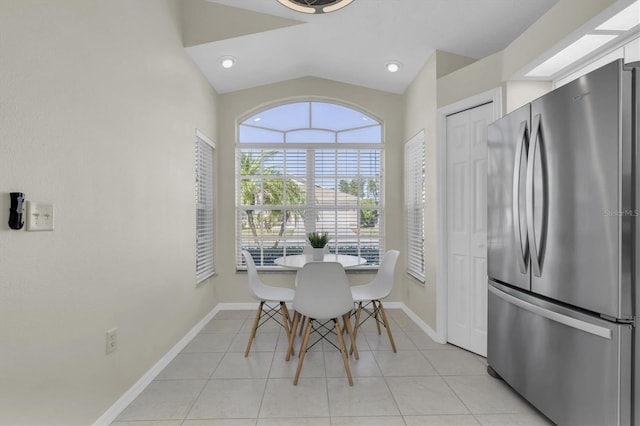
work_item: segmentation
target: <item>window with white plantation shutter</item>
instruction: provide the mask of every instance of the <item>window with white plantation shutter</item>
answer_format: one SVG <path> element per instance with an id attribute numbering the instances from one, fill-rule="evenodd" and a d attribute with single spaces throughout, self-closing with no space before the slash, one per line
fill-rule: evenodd
<path id="1" fill-rule="evenodd" d="M 382 157 L 384 132 L 380 121 L 367 114 L 347 106 L 324 101 L 299 101 L 273 106 L 253 114 L 239 122 L 236 165 L 237 241 L 236 262 L 239 269 L 243 268 L 241 250 L 249 250 L 259 268 L 278 268 L 273 262 L 275 258 L 285 255 L 302 253 L 308 232 L 327 232 L 330 238 L 329 249 L 332 253 L 358 255 L 367 259 L 366 267 L 377 268 L 383 251 L 384 209 L 382 204 L 383 180 Z"/>
<path id="2" fill-rule="evenodd" d="M 425 282 L 424 239 L 425 181 L 425 144 L 424 129 L 405 144 L 405 157 L 404 161 L 405 175 L 405 203 L 407 218 L 407 272 L 421 282 Z"/>
<path id="3" fill-rule="evenodd" d="M 198 131 L 195 146 L 195 182 L 196 208 L 196 279 L 198 283 L 214 275 L 214 214 L 213 191 L 214 180 L 213 167 L 213 156 L 214 146 L 212 141 Z"/>

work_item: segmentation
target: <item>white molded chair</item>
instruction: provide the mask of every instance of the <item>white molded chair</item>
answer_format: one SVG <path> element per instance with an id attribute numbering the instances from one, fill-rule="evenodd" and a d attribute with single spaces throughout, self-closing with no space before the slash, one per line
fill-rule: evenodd
<path id="1" fill-rule="evenodd" d="M 293 384 L 297 384 L 308 346 L 311 331 L 322 331 L 312 325 L 319 319 L 329 319 L 333 322 L 338 342 L 349 384 L 353 385 L 352 378 L 342 331 L 338 319 L 342 317 L 344 325 L 350 338 L 354 355 L 357 360 L 357 349 L 350 321 L 350 316 L 354 302 L 349 289 L 349 283 L 344 269 L 340 263 L 334 262 L 309 262 L 298 273 L 298 283 L 293 302 L 293 307 L 295 311 L 292 329 L 293 330 L 289 337 L 289 345 L 286 357 L 288 361 L 293 350 L 296 328 L 301 316 L 306 316 L 308 320 L 299 353 L 299 359 L 296 373 Z M 326 339 L 327 331 L 319 335 Z"/>
<path id="2" fill-rule="evenodd" d="M 397 351 L 388 320 L 381 301 L 389 295 L 393 287 L 395 267 L 399 256 L 399 251 L 395 250 L 389 250 L 384 255 L 380 266 L 374 279 L 368 284 L 351 287 L 352 296 L 357 306 L 354 330 L 354 336 L 357 336 L 358 329 L 367 319 L 373 317 L 376 321 L 378 334 L 381 334 L 380 323 L 385 327 L 394 353 Z M 360 322 L 361 313 L 364 310 L 367 316 Z M 371 303 L 373 311 L 368 311 L 367 306 Z"/>
<path id="3" fill-rule="evenodd" d="M 255 264 L 251 255 L 248 251 L 243 250 L 242 254 L 245 260 L 247 266 L 248 282 L 248 286 L 251 296 L 260 301 L 255 317 L 254 322 L 244 356 L 247 357 L 256 334 L 257 328 L 270 319 L 274 319 L 284 327 L 287 336 L 291 335 L 291 321 L 286 304 L 293 302 L 295 292 L 291 289 L 271 286 L 267 285 L 259 278 Z M 282 324 L 275 316 L 278 309 L 282 316 Z M 280 306 L 272 306 L 267 302 L 276 302 Z M 261 323 L 260 320 L 263 316 L 267 317 Z M 268 309 L 264 310 L 265 305 Z"/>
<path id="4" fill-rule="evenodd" d="M 312 246 L 310 245 L 308 241 L 307 241 L 303 249 L 303 253 L 301 254 L 308 255 L 312 255 L 314 250 Z M 299 335 L 302 336 L 306 322 L 306 317 L 302 317 L 300 323 Z M 329 246 L 325 245 L 323 249 L 324 254 L 328 254 L 330 253 Z M 296 275 L 295 282 L 295 287 L 297 287 L 298 277 L 298 275 Z"/>

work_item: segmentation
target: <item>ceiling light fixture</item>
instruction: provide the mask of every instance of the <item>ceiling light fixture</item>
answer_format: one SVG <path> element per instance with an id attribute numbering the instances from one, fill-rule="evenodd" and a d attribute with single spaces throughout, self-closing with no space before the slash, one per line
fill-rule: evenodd
<path id="1" fill-rule="evenodd" d="M 302 13 L 313 14 L 329 13 L 341 9 L 350 4 L 354 0 L 277 0 L 279 3 L 288 8 Z"/>
<path id="2" fill-rule="evenodd" d="M 390 61 L 385 64 L 385 68 L 388 69 L 386 70 L 392 73 L 398 72 L 402 66 L 402 65 L 400 62 L 396 61 Z"/>
<path id="3" fill-rule="evenodd" d="M 234 57 L 230 56 L 224 56 L 219 58 L 219 62 L 222 67 L 227 69 L 232 68 L 235 64 L 236 61 Z"/>

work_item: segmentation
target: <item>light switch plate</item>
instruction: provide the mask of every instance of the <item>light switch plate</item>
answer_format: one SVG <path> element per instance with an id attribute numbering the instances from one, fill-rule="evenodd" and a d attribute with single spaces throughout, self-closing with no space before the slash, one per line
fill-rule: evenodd
<path id="1" fill-rule="evenodd" d="M 29 201 L 27 204 L 27 216 L 26 221 L 27 231 L 50 231 L 54 230 L 54 204 L 37 203 Z"/>

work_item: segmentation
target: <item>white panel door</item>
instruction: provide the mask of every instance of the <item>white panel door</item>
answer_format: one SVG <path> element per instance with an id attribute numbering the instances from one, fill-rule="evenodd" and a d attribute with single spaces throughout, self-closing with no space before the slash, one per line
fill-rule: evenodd
<path id="1" fill-rule="evenodd" d="M 448 288 L 447 297 L 447 333 L 449 342 L 486 357 L 487 300 L 486 225 L 486 171 L 487 153 L 486 144 L 487 126 L 492 120 L 494 106 L 491 103 L 448 116 L 446 128 L 447 134 L 447 263 Z"/>

